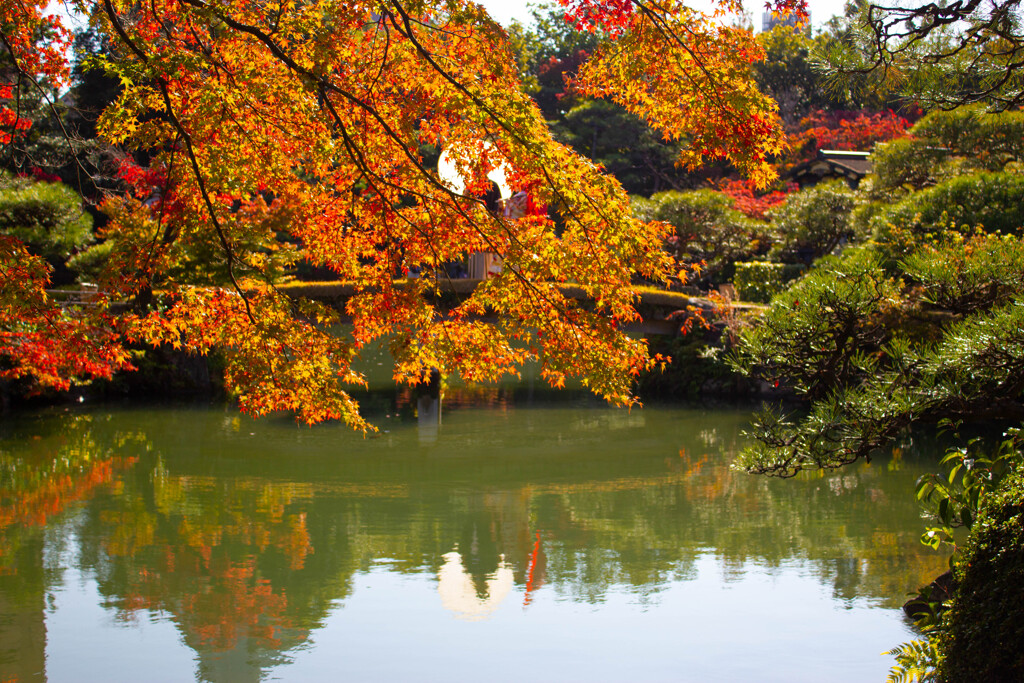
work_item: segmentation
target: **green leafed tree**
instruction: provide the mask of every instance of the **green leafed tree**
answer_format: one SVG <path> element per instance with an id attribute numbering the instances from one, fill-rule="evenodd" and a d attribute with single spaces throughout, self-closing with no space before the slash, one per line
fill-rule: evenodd
<path id="1" fill-rule="evenodd" d="M 831 93 L 825 86 L 825 80 L 816 62 L 816 52 L 821 49 L 823 37 L 812 38 L 806 31 L 788 26 L 778 26 L 771 30 L 758 35 L 758 40 L 766 52 L 765 60 L 754 65 L 753 70 L 759 86 L 779 103 L 780 113 L 788 129 L 795 129 L 798 122 L 812 111 L 820 109 L 842 109 L 846 103 Z"/>
<path id="2" fill-rule="evenodd" d="M 707 189 L 691 191 L 669 191 L 654 194 L 649 200 L 634 198 L 634 213 L 643 220 L 662 221 L 672 226 L 673 230 L 666 240 L 666 248 L 680 265 L 697 266 L 695 278 L 704 284 L 715 284 L 728 281 L 732 275 L 731 268 L 736 261 L 748 260 L 767 251 L 770 244 L 769 231 L 767 223 L 749 218 L 733 207 L 734 199 L 724 194 Z"/>
<path id="3" fill-rule="evenodd" d="M 752 471 L 791 475 L 804 468 L 834 467 L 868 456 L 912 423 L 950 418 L 1018 418 L 1024 415 L 1024 308 L 1021 191 L 1022 185 L 1012 144 L 1006 144 L 1002 132 L 1016 129 L 1019 113 L 990 114 L 936 113 L 915 126 L 913 139 L 880 147 L 877 175 L 866 184 L 877 202 L 859 211 L 859 219 L 871 228 L 868 241 L 820 263 L 775 300 L 756 325 L 744 332 L 736 363 L 742 370 L 789 389 L 807 401 L 803 409 L 789 414 L 766 411 L 755 426 L 757 441 L 739 460 Z M 896 166 L 934 152 L 944 165 L 941 180 L 910 172 L 900 184 L 892 181 L 903 173 Z M 986 160 L 976 159 L 985 138 L 993 141 Z M 990 132 L 986 137 L 971 134 L 982 125 Z M 960 138 L 958 146 L 943 146 L 941 142 Z"/>
<path id="4" fill-rule="evenodd" d="M 855 203 L 854 194 L 843 180 L 834 180 L 789 195 L 784 204 L 770 213 L 777 241 L 774 252 L 779 259 L 786 262 L 798 262 L 809 261 L 831 253 L 839 246 L 853 237 L 850 215 Z"/>
<path id="5" fill-rule="evenodd" d="M 946 3 L 875 3 L 864 0 L 849 3 L 847 15 L 837 23 L 836 39 L 829 41 L 825 54 L 839 85 L 849 93 L 863 96 L 880 89 L 888 89 L 944 110 L 980 102 L 999 110 L 1010 110 L 1024 102 L 1024 77 L 1021 70 L 1024 58 L 1024 28 L 1021 23 L 1019 0 L 967 1 Z"/>

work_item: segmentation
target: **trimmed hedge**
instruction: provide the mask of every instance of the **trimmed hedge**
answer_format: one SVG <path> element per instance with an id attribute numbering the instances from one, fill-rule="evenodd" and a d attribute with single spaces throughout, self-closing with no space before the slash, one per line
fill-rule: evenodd
<path id="1" fill-rule="evenodd" d="M 940 648 L 944 655 L 940 669 L 941 679 L 947 683 L 984 681 L 993 683 L 1024 681 L 1024 471 L 1018 471 L 1006 477 L 999 489 L 986 500 L 974 525 L 962 558 L 955 571 L 957 583 L 952 605 L 944 617 Z"/>
<path id="2" fill-rule="evenodd" d="M 93 222 L 91 216 L 82 209 L 83 200 L 74 190 L 60 183 L 35 182 L 0 173 L 0 234 L 11 236 L 29 245 L 37 253 L 45 256 L 66 259 L 71 252 L 86 243 L 91 237 Z"/>
<path id="3" fill-rule="evenodd" d="M 935 241 L 929 234 L 939 235 L 951 229 L 966 233 L 981 225 L 986 232 L 1019 235 L 1024 224 L 1024 176 L 1014 173 L 979 173 L 957 177 L 914 194 L 871 217 L 871 224 L 875 240 L 909 252 L 920 241 Z"/>
<path id="4" fill-rule="evenodd" d="M 760 303 L 769 303 L 772 297 L 784 289 L 788 283 L 801 275 L 806 268 L 800 264 L 786 264 L 770 262 L 741 262 L 735 264 L 734 285 L 741 301 Z"/>

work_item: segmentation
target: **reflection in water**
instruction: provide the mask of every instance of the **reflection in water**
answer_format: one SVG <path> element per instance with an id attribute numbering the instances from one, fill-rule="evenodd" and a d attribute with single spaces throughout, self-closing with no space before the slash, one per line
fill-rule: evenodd
<path id="1" fill-rule="evenodd" d="M 433 444 L 437 439 L 441 422 L 441 398 L 425 395 L 418 398 L 417 405 L 418 435 L 421 444 Z"/>
<path id="2" fill-rule="evenodd" d="M 70 506 L 93 497 L 99 490 L 111 484 L 117 474 L 135 465 L 138 456 L 114 456 L 114 449 L 124 452 L 144 441 L 136 434 L 118 431 L 113 443 L 98 442 L 93 438 L 91 417 L 82 415 L 60 420 L 60 428 L 50 433 L 36 433 L 22 441 L 17 457 L 0 448 L 0 680 L 23 681 L 38 680 L 45 668 L 45 597 L 46 587 L 44 530 L 49 520 L 60 515 Z"/>
<path id="3" fill-rule="evenodd" d="M 196 658 L 199 680 L 260 681 L 273 667 L 287 667 L 317 648 L 318 634 L 357 617 L 355 585 L 382 565 L 395 576 L 430 577 L 448 622 L 508 621 L 508 605 L 532 634 L 554 613 L 532 607 L 549 599 L 603 610 L 623 590 L 648 609 L 680 584 L 710 580 L 700 567 L 716 562 L 715 586 L 741 583 L 754 570 L 781 577 L 812 576 L 842 609 L 895 608 L 907 593 L 941 571 L 942 558 L 918 545 L 919 517 L 910 491 L 921 469 L 909 448 L 885 463 L 784 482 L 742 475 L 728 468 L 747 414 L 650 408 L 631 412 L 567 403 L 536 408 L 506 406 L 452 411 L 427 439 L 421 417 L 393 418 L 380 438 L 364 439 L 341 427 L 297 428 L 288 422 L 255 422 L 213 409 L 112 411 L 22 419 L 0 435 L 0 677 L 44 681 L 43 668 L 57 657 L 58 644 L 46 644 L 47 595 L 61 589 L 65 567 L 89 577 L 118 630 L 147 621 L 170 620 Z M 382 607 L 352 626 L 385 620 L 392 630 L 417 613 L 412 604 L 391 605 L 386 595 L 373 594 Z M 95 628 L 91 648 L 110 648 L 103 628 Z M 665 616 L 665 629 L 678 628 L 685 615 Z M 422 627 L 432 632 L 448 628 L 435 617 Z"/>
<path id="4" fill-rule="evenodd" d="M 479 587 L 463 566 L 461 556 L 456 550 L 443 555 L 444 563 L 438 572 L 438 590 L 443 606 L 458 618 L 473 621 L 484 619 L 490 616 L 511 592 L 514 586 L 514 571 L 501 555 L 495 571 L 487 576 L 483 586 Z"/>
<path id="5" fill-rule="evenodd" d="M 101 592 L 108 597 L 107 606 L 116 610 L 118 618 L 128 623 L 142 613 L 174 613 L 187 641 L 196 651 L 214 653 L 215 660 L 243 645 L 250 653 L 271 652 L 296 645 L 306 637 L 306 631 L 294 626 L 285 589 L 273 586 L 266 566 L 272 562 L 291 572 L 301 571 L 312 548 L 304 514 L 286 511 L 297 499 L 292 488 L 244 479 L 226 485 L 217 479 L 199 476 L 172 476 L 160 465 L 147 475 L 148 482 L 127 481 L 123 494 L 102 509 L 82 527 L 84 556 L 107 559 L 97 563 L 96 573 Z"/>

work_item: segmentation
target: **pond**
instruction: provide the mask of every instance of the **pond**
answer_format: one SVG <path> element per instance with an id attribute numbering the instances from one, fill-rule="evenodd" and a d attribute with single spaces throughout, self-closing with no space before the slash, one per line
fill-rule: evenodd
<path id="1" fill-rule="evenodd" d="M 917 543 L 923 525 L 912 495 L 913 483 L 935 460 L 910 448 L 836 473 L 779 481 L 730 470 L 750 416 L 748 409 L 654 406 L 626 411 L 570 395 L 555 401 L 493 389 L 449 395 L 442 421 L 414 411 L 410 396 L 377 401 L 379 435 L 364 437 L 340 425 L 301 427 L 286 419 L 252 420 L 225 406 L 99 406 L 6 416 L 0 434 L 0 681 L 481 681 L 882 681 L 893 660 L 880 654 L 914 636 L 899 608 L 907 593 L 943 571 L 944 558 Z"/>

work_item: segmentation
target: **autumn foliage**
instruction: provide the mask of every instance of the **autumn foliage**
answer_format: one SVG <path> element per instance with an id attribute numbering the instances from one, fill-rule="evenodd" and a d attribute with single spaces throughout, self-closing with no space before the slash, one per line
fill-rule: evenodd
<path id="1" fill-rule="evenodd" d="M 838 111 L 816 111 L 800 122 L 801 132 L 796 135 L 793 141 L 793 148 L 801 151 L 805 159 L 820 149 L 856 151 L 871 151 L 875 144 L 906 136 L 911 123 L 907 118 L 890 110 L 875 113 Z"/>
<path id="2" fill-rule="evenodd" d="M 40 294 L 46 273 L 15 245 L 5 243 L 1 281 L 6 294 L 19 269 L 33 269 L 27 285 L 38 303 L 26 312 L 5 299 L 0 326 L 6 335 L 2 352 L 23 372 L 60 387 L 69 377 L 102 376 L 127 363 L 114 334 L 202 353 L 216 347 L 225 355 L 228 381 L 252 414 L 289 409 L 308 422 L 337 418 L 367 428 L 345 388 L 363 381 L 350 364 L 367 344 L 386 338 L 396 360 L 395 379 L 415 385 L 428 367 L 482 381 L 495 379 L 534 359 L 555 386 L 571 375 L 614 403 L 629 403 L 632 377 L 653 364 L 644 342 L 623 334 L 620 324 L 636 319 L 634 277 L 656 282 L 671 278 L 671 260 L 660 250 L 665 228 L 633 219 L 622 186 L 567 148 L 553 141 L 535 104 L 522 92 L 506 35 L 476 4 L 460 0 L 362 3 L 329 0 L 273 5 L 227 0 L 156 0 L 146 3 L 108 0 L 75 4 L 116 47 L 103 66 L 124 88 L 99 119 L 98 131 L 125 159 L 123 193 L 108 195 L 101 208 L 111 218 L 101 237 L 112 247 L 97 314 L 69 316 Z M 769 158 L 784 145 L 775 104 L 756 89 L 748 66 L 763 55 L 749 31 L 718 21 L 719 13 L 736 8 L 728 1 L 707 16 L 674 0 L 657 4 L 587 0 L 566 5 L 572 23 L 602 35 L 596 52 L 580 68 L 575 86 L 582 94 L 611 98 L 684 146 L 679 162 L 693 167 L 708 159 L 727 159 L 761 188 L 775 177 Z M 14 91 L 42 78 L 65 77 L 61 31 L 41 45 L 36 28 L 56 22 L 45 18 L 40 4 L 19 2 L 6 14 L 1 28 L 20 72 Z M 287 298 L 275 288 L 300 258 L 357 286 L 346 308 L 353 333 L 337 335 L 338 313 L 315 303 Z M 446 276 L 445 265 L 480 250 L 500 254 L 505 267 L 451 312 L 435 310 L 426 297 Z M 528 189 L 551 213 L 514 220 L 489 212 L 482 199 L 487 172 L 502 166 L 513 189 Z M 432 162 L 441 147 L 452 150 L 467 189 L 457 191 L 439 179 Z M 579 285 L 596 305 L 586 308 L 560 294 L 558 283 Z M 136 301 L 132 316 L 104 317 L 111 301 Z M 41 346 L 65 325 L 63 349 Z M 53 361 L 57 353 L 71 360 L 68 368 Z"/>
<path id="3" fill-rule="evenodd" d="M 67 390 L 73 381 L 93 377 L 110 377 L 116 370 L 132 368 L 128 354 L 119 342 L 111 317 L 98 310 L 86 311 L 64 310 L 47 296 L 44 289 L 48 283 L 48 266 L 42 258 L 30 254 L 23 244 L 12 238 L 0 235 L 0 310 L 3 314 L 0 327 L 0 354 L 12 359 L 11 366 L 0 368 L 0 378 L 12 379 L 30 375 L 42 385 Z"/>
<path id="4" fill-rule="evenodd" d="M 760 220 L 767 220 L 767 213 L 772 209 L 782 206 L 786 201 L 788 194 L 797 190 L 795 184 L 790 183 L 780 190 L 760 191 L 750 180 L 734 179 L 725 179 L 718 184 L 718 191 L 732 199 L 734 208 L 749 218 Z"/>

